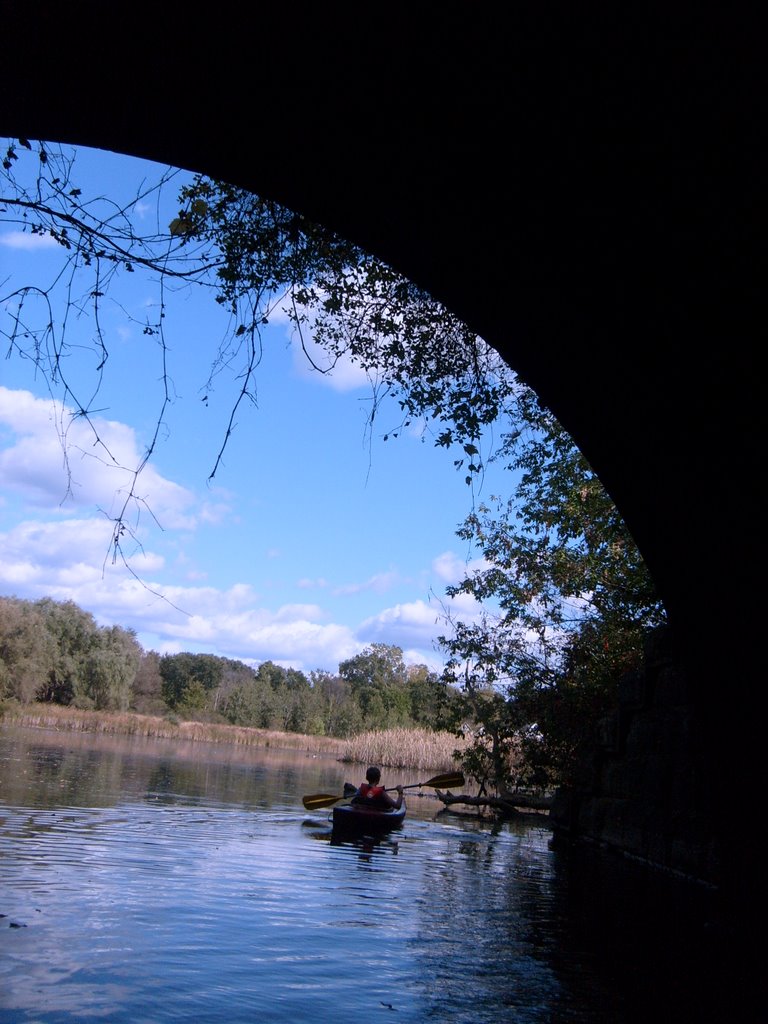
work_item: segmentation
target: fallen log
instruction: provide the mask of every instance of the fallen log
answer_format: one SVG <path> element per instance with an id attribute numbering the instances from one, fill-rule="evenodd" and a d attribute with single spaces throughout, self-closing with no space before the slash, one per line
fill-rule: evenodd
<path id="1" fill-rule="evenodd" d="M 486 807 L 510 816 L 520 813 L 521 809 L 541 811 L 548 811 L 551 806 L 552 801 L 551 797 L 519 793 L 509 793 L 502 796 L 485 796 L 455 795 L 450 792 L 443 792 L 436 790 L 436 797 L 447 807 L 457 804 L 462 804 L 475 807 Z"/>
<path id="2" fill-rule="evenodd" d="M 507 802 L 512 804 L 517 807 L 534 810 L 549 810 L 553 803 L 554 798 L 552 794 L 533 793 L 514 790 L 515 791 L 506 791 L 500 795 Z"/>

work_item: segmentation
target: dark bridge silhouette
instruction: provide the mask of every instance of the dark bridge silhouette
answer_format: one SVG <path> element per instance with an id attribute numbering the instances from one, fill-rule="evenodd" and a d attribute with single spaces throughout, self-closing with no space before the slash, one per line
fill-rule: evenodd
<path id="1" fill-rule="evenodd" d="M 38 5 L 3 1 L 0 128 L 5 135 L 56 140 L 118 151 L 209 173 L 273 198 L 358 242 L 431 291 L 499 351 L 568 428 L 614 497 L 657 581 L 672 622 L 674 651 L 688 681 L 698 789 L 705 812 L 700 841 L 718 848 L 715 882 L 739 913 L 749 907 L 763 868 L 743 834 L 764 774 L 758 655 L 763 632 L 759 479 L 763 462 L 756 353 L 764 339 L 757 277 L 765 176 L 757 173 L 756 60 L 750 25 L 676 17 L 633 19 L 536 4 L 514 6 L 497 15 L 487 5 L 386 5 L 363 18 L 357 5 L 248 8 L 222 0 L 203 15 L 172 5 Z"/>

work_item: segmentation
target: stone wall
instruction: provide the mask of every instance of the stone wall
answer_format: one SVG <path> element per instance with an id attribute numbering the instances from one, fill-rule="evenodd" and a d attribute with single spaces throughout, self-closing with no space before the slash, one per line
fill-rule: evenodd
<path id="1" fill-rule="evenodd" d="M 668 872 L 716 887 L 721 879 L 721 854 L 713 825 L 712 787 L 708 766 L 711 759 L 702 748 L 702 731 L 697 724 L 699 709 L 689 682 L 674 661 L 669 631 L 663 630 L 653 635 L 647 642 L 643 667 L 625 676 L 620 683 L 618 709 L 599 723 L 593 747 L 583 764 L 578 783 L 571 789 L 557 791 L 550 816 L 556 839 L 595 843 Z"/>

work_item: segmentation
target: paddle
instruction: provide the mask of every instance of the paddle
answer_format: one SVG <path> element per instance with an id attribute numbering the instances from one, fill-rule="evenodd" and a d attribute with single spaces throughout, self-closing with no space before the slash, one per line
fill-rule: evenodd
<path id="1" fill-rule="evenodd" d="M 402 789 L 419 788 L 426 786 L 434 788 L 446 788 L 462 786 L 466 780 L 461 772 L 452 772 L 436 776 L 427 781 L 403 786 Z M 340 796 L 329 794 L 317 794 L 305 796 L 303 800 L 304 807 L 309 810 L 314 810 L 331 806 L 339 801 L 347 798 L 351 795 L 350 790 L 354 791 L 354 787 L 349 784 L 344 785 L 344 794 Z"/>

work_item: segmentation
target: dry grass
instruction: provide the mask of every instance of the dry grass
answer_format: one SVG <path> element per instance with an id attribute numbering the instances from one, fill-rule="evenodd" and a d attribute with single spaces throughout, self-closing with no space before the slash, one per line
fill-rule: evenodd
<path id="1" fill-rule="evenodd" d="M 4 724 L 64 731 L 131 736 L 151 739 L 176 740 L 291 750 L 300 750 L 340 757 L 346 752 L 346 741 L 325 737 L 314 737 L 276 731 L 188 721 L 176 721 L 166 718 L 128 713 L 112 713 L 85 711 L 54 705 L 37 705 L 33 707 L 6 707 L 1 719 Z"/>
<path id="2" fill-rule="evenodd" d="M 110 713 L 79 710 L 51 704 L 26 706 L 7 703 L 0 710 L 1 724 L 70 732 L 133 736 L 150 739 L 189 741 L 281 750 L 294 750 L 326 755 L 347 763 L 375 764 L 398 769 L 404 768 L 437 772 L 454 770 L 453 751 L 463 744 L 454 734 L 402 729 L 368 732 L 348 740 L 234 726 L 180 720 L 128 713 Z"/>
<path id="3" fill-rule="evenodd" d="M 464 742 L 451 733 L 412 729 L 396 729 L 384 731 L 374 731 L 362 734 L 347 741 L 347 750 L 340 760 L 368 764 L 376 764 L 390 768 L 406 768 L 445 771 L 455 770 L 456 764 L 452 752 L 462 747 Z"/>

